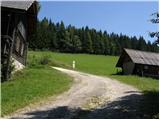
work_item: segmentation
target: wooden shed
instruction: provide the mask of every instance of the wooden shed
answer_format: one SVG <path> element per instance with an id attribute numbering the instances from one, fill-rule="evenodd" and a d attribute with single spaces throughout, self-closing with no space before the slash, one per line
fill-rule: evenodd
<path id="1" fill-rule="evenodd" d="M 2 69 L 1 67 L 2 75 L 4 74 L 5 79 L 7 79 L 10 72 L 10 67 L 9 67 L 11 63 L 11 59 L 15 60 L 14 61 L 15 66 L 17 69 L 21 68 L 26 65 L 26 61 L 27 53 L 28 43 L 30 39 L 34 33 L 36 29 L 37 13 L 37 2 L 33 0 L 28 0 L 24 1 L 1 1 L 1 59 L 2 57 L 1 61 Z"/>
<path id="2" fill-rule="evenodd" d="M 121 67 L 122 69 L 123 74 L 127 75 L 132 74 L 134 74 L 142 76 L 148 76 L 156 78 L 160 77 L 159 76 L 159 55 L 158 53 L 148 52 L 138 50 L 128 49 L 123 49 L 123 51 L 116 65 L 116 67 Z"/>

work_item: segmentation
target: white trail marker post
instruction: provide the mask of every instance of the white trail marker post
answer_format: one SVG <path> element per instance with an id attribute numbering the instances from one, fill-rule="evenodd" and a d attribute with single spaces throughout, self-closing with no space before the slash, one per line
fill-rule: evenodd
<path id="1" fill-rule="evenodd" d="M 72 68 L 75 69 L 75 61 L 73 61 Z"/>

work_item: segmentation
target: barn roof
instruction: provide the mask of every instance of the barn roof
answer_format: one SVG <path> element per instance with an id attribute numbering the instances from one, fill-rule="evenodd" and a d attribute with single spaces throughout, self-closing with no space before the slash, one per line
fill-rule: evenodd
<path id="1" fill-rule="evenodd" d="M 158 53 L 148 52 L 138 50 L 128 49 L 124 49 L 122 54 L 124 55 L 124 52 L 128 55 L 133 63 L 140 64 L 154 65 L 159 66 L 159 55 Z M 123 55 L 121 55 L 116 66 L 119 67 L 123 66 L 122 65 L 122 64 L 124 57 L 121 56 Z"/>
<path id="2" fill-rule="evenodd" d="M 35 0 L 28 0 L 14 1 L 6 1 L 2 0 L 1 2 L 1 6 L 4 7 L 18 9 L 27 11 Z"/>

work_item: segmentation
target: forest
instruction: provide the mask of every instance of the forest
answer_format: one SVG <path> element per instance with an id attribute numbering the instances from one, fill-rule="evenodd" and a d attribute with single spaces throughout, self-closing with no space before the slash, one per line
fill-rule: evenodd
<path id="1" fill-rule="evenodd" d="M 130 37 L 126 35 L 113 33 L 109 33 L 106 31 L 97 30 L 93 28 L 90 28 L 87 26 L 80 28 L 76 28 L 75 26 L 69 25 L 68 26 L 64 25 L 63 21 L 56 23 L 46 18 L 41 19 L 43 20 L 38 20 L 37 25 L 37 29 L 36 34 L 33 35 L 32 39 L 30 39 L 29 44 L 29 49 L 34 50 L 46 50 L 59 52 L 68 53 L 86 53 L 91 54 L 112 55 L 120 55 L 122 51 L 122 48 L 128 48 L 140 50 L 145 51 L 158 52 L 158 47 L 155 43 L 151 43 L 150 41 L 146 42 L 146 41 L 141 35 L 138 39 L 136 36 Z"/>

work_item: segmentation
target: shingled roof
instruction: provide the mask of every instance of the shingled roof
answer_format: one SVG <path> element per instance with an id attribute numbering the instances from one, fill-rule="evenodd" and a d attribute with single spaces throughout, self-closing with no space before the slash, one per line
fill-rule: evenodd
<path id="1" fill-rule="evenodd" d="M 128 55 L 133 63 L 139 64 L 143 64 L 152 65 L 159 66 L 159 55 L 158 53 L 148 52 L 138 50 L 128 49 L 124 49 L 123 53 L 122 53 L 123 55 L 126 54 Z M 122 65 L 122 60 L 123 62 L 122 58 L 123 59 L 122 55 L 121 55 L 117 63 L 116 67 L 121 67 Z"/>
<path id="2" fill-rule="evenodd" d="M 23 10 L 27 11 L 35 0 L 25 0 L 21 1 L 23 0 L 19 1 L 6 1 L 2 0 L 1 2 L 1 6 L 4 7 L 10 8 Z"/>

